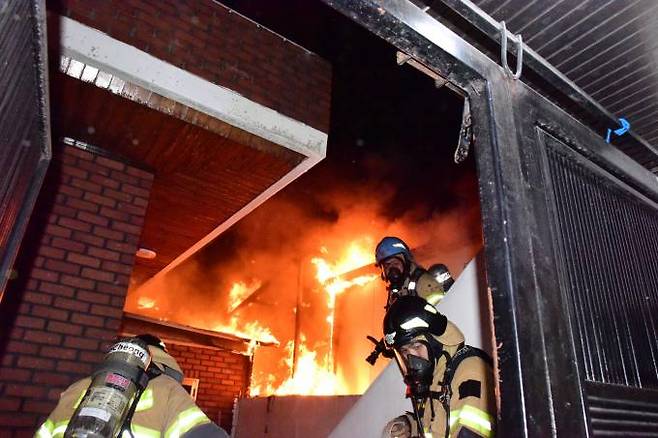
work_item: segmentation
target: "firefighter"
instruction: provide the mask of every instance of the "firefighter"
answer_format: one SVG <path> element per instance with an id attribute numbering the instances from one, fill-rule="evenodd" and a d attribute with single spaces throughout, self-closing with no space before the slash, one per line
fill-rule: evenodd
<path id="1" fill-rule="evenodd" d="M 384 337 L 387 345 L 394 349 L 397 361 L 408 387 L 408 393 L 414 408 L 414 414 L 404 414 L 390 421 L 384 429 L 384 436 L 404 438 L 422 436 L 460 438 L 494 436 L 495 420 L 492 365 L 489 356 L 481 350 L 465 345 L 462 332 L 433 306 L 420 297 L 406 296 L 398 299 L 390 307 L 384 319 Z"/>
<path id="2" fill-rule="evenodd" d="M 408 295 L 418 295 L 435 306 L 445 295 L 444 288 L 432 275 L 416 263 L 407 245 L 400 239 L 396 237 L 384 237 L 377 245 L 375 252 L 376 265 L 381 271 L 381 278 L 386 282 L 388 295 L 387 300 L 387 307 L 395 301 L 398 297 Z"/>
<path id="3" fill-rule="evenodd" d="M 137 404 L 130 425 L 130 429 L 121 435 L 129 438 L 129 430 L 134 438 L 178 437 L 193 438 L 202 438 L 211 437 L 228 438 L 226 432 L 217 426 L 202 412 L 182 386 L 183 374 L 180 367 L 173 357 L 168 354 L 164 342 L 149 333 L 135 337 L 145 342 L 152 359 L 146 373 L 150 379 Z M 35 437 L 40 438 L 63 437 L 70 420 L 91 382 L 91 378 L 87 377 L 74 383 L 62 393 L 55 409 L 37 431 Z"/>

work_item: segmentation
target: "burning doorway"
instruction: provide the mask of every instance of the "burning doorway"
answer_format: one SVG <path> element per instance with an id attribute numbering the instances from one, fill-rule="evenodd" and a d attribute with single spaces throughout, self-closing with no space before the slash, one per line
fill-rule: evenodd
<path id="1" fill-rule="evenodd" d="M 273 6 L 268 4 L 240 11 L 313 50 L 333 63 L 332 118 L 327 159 L 207 246 L 193 258 L 166 275 L 130 292 L 126 309 L 194 326 L 239 334 L 257 340 L 276 340 L 280 347 L 257 349 L 254 358 L 250 395 L 293 394 L 361 394 L 385 364 L 383 360 L 373 368 L 364 360 L 372 348 L 365 335 L 380 336 L 385 297 L 383 287 L 373 266 L 373 249 L 382 235 L 399 235 L 417 250 L 422 264 L 445 263 L 456 276 L 481 247 L 481 229 L 474 162 L 470 159 L 459 165 L 453 162 L 462 119 L 462 99 L 444 87 L 439 89 L 432 78 L 408 65 L 398 65 L 395 49 L 318 2 Z M 278 18 L 275 8 L 300 8 L 308 19 L 302 27 Z"/>

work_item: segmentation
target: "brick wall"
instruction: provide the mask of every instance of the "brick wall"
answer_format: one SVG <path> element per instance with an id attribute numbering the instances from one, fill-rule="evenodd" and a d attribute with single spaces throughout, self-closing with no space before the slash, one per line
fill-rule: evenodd
<path id="1" fill-rule="evenodd" d="M 77 379 L 89 374 L 102 357 L 102 351 L 117 333 L 122 316 L 122 311 L 153 178 L 149 173 L 114 160 L 69 146 L 57 148 L 20 251 L 17 266 L 18 278 L 10 282 L 0 309 L 0 358 L 0 435 L 31 435 L 38 424 L 54 407 L 60 391 Z"/>
<path id="2" fill-rule="evenodd" d="M 187 377 L 200 379 L 197 396 L 197 404 L 213 421 L 218 421 L 223 428 L 230 432 L 232 421 L 233 402 L 236 397 L 246 394 L 249 383 L 249 378 L 251 371 L 251 365 L 247 356 L 220 350 L 206 348 L 177 345 L 169 343 L 167 347 L 171 355 L 177 360 Z M 218 420 L 218 412 L 221 412 L 221 421 Z"/>
<path id="3" fill-rule="evenodd" d="M 331 84 L 331 68 L 329 63 L 233 12 L 211 0 L 60 0 L 47 3 L 55 12 L 107 33 L 113 37 L 210 81 L 234 90 L 248 98 L 328 133 Z"/>

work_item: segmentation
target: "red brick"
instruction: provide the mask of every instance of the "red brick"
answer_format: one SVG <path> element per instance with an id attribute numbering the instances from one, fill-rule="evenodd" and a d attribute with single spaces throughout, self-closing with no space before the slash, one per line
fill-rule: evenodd
<path id="1" fill-rule="evenodd" d="M 89 245 L 99 247 L 103 247 L 105 243 L 105 239 L 99 236 L 93 235 L 95 234 L 85 233 L 74 231 L 72 238 L 77 241 L 89 244 Z M 82 250 L 77 252 L 83 252 Z"/>
<path id="2" fill-rule="evenodd" d="M 59 217 L 63 217 L 74 218 L 76 213 L 76 209 L 59 204 L 53 206 L 52 211 L 49 217 L 49 223 L 56 223 Z"/>
<path id="3" fill-rule="evenodd" d="M 34 415 L 25 413 L 16 413 L 18 412 L 6 413 L 0 412 L 0 424 L 3 428 L 16 427 L 26 427 L 35 428 L 36 426 L 37 419 Z"/>
<path id="4" fill-rule="evenodd" d="M 71 385 L 72 381 L 71 377 L 65 374 L 48 372 L 42 372 L 38 371 L 34 373 L 33 382 L 36 383 L 46 384 L 54 386 L 66 386 Z"/>
<path id="5" fill-rule="evenodd" d="M 45 245 L 41 245 L 38 250 L 38 254 L 45 257 L 59 260 L 63 259 L 65 255 L 65 251 Z"/>
<path id="6" fill-rule="evenodd" d="M 66 275 L 63 275 L 61 279 L 61 283 L 77 288 L 90 290 L 93 289 L 95 284 L 94 281 L 87 279 L 78 277 L 74 277 Z"/>
<path id="7" fill-rule="evenodd" d="M 110 250 L 100 248 L 90 247 L 87 252 L 91 256 L 111 261 L 117 261 L 120 259 L 120 255 L 118 252 Z"/>
<path id="8" fill-rule="evenodd" d="M 71 360 L 75 359 L 77 354 L 77 350 L 73 349 L 69 349 L 60 347 L 44 346 L 40 349 L 40 354 L 42 357 L 58 359 Z"/>
<path id="9" fill-rule="evenodd" d="M 37 345 L 31 344 L 18 340 L 8 341 L 5 350 L 10 353 L 29 354 L 36 354 L 39 348 Z M 11 355 L 5 354 L 5 358 L 11 359 Z M 19 338 L 14 338 L 12 335 L 12 339 L 21 339 Z"/>
<path id="10" fill-rule="evenodd" d="M 109 318 L 106 320 L 105 327 L 108 329 L 118 331 L 121 326 L 121 321 L 118 317 L 116 318 Z"/>
<path id="11" fill-rule="evenodd" d="M 55 408 L 55 404 L 51 402 L 30 400 L 26 400 L 23 406 L 22 411 L 30 413 L 49 414 Z"/>
<path id="12" fill-rule="evenodd" d="M 121 263 L 122 263 L 129 266 L 133 266 L 135 259 L 135 255 L 133 254 L 121 254 L 120 259 Z"/>
<path id="13" fill-rule="evenodd" d="M 80 313 L 75 313 L 71 315 L 71 321 L 74 323 L 84 325 L 86 326 L 103 327 L 105 322 L 104 318 L 98 316 L 79 314 Z"/>
<path id="14" fill-rule="evenodd" d="M 121 318 L 123 312 L 121 308 L 114 307 L 96 304 L 91 305 L 91 313 L 93 314 L 116 318 Z"/>
<path id="15" fill-rule="evenodd" d="M 107 188 L 103 188 L 103 195 L 110 198 L 115 199 L 118 201 L 126 202 L 129 203 L 133 202 L 133 197 L 131 194 L 118 191 Z"/>
<path id="16" fill-rule="evenodd" d="M 76 300 L 59 297 L 55 298 L 54 306 L 56 307 L 74 311 L 81 312 L 85 313 L 89 311 L 89 304 L 87 303 L 80 302 Z"/>
<path id="17" fill-rule="evenodd" d="M 24 369 L 2 367 L 0 370 L 0 381 L 26 382 L 30 381 L 31 375 L 31 371 Z"/>
<path id="18" fill-rule="evenodd" d="M 78 325 L 64 322 L 56 321 L 50 321 L 48 324 L 48 331 L 50 332 L 66 334 L 73 335 L 80 335 L 82 332 L 82 327 Z"/>
<path id="19" fill-rule="evenodd" d="M 95 364 L 99 363 L 102 360 L 103 356 L 103 352 L 101 351 L 81 351 L 80 354 L 80 361 Z"/>
<path id="20" fill-rule="evenodd" d="M 66 259 L 69 262 L 94 268 L 100 267 L 100 261 L 96 258 L 83 255 L 76 253 L 68 253 Z"/>
<path id="21" fill-rule="evenodd" d="M 136 246 L 135 245 L 122 242 L 118 241 L 108 241 L 106 245 L 107 249 L 128 254 L 134 255 L 136 250 Z"/>
<path id="22" fill-rule="evenodd" d="M 57 364 L 57 371 L 64 372 L 68 372 L 77 374 L 82 375 L 89 375 L 92 371 L 95 365 L 90 364 L 77 361 L 59 361 Z"/>
<path id="23" fill-rule="evenodd" d="M 52 303 L 53 297 L 50 295 L 36 292 L 26 291 L 23 295 L 23 301 L 28 303 L 41 304 L 48 305 Z"/>
<path id="24" fill-rule="evenodd" d="M 120 185 L 120 182 L 119 182 L 115 179 L 101 175 L 94 175 L 90 177 L 90 181 L 112 189 L 118 189 Z"/>
<path id="25" fill-rule="evenodd" d="M 64 321 L 68 319 L 69 315 L 68 311 L 58 309 L 48 306 L 44 306 L 34 305 L 32 309 L 32 315 L 52 319 L 60 320 Z"/>
<path id="26" fill-rule="evenodd" d="M 109 223 L 109 220 L 102 216 L 98 214 L 81 211 L 76 215 L 78 219 L 89 223 L 106 227 Z"/>
<path id="27" fill-rule="evenodd" d="M 40 330 L 27 330 L 23 338 L 26 341 L 44 344 L 54 345 L 58 345 L 61 341 L 62 337 L 58 334 Z"/>
<path id="28" fill-rule="evenodd" d="M 94 162 L 81 161 L 78 165 L 78 167 L 87 170 L 92 174 L 99 174 L 107 176 L 111 175 L 110 174 L 110 169 L 106 167 L 98 165 Z"/>
<path id="29" fill-rule="evenodd" d="M 83 150 L 79 148 L 74 146 L 70 146 L 65 149 L 65 153 L 68 155 L 74 156 L 83 160 L 85 160 L 90 161 L 94 159 L 95 155 L 89 151 Z"/>
<path id="30" fill-rule="evenodd" d="M 60 185 L 59 190 L 58 188 L 59 193 L 67 195 L 70 198 L 75 198 L 77 199 L 82 197 L 84 193 L 83 191 L 77 188 L 67 185 Z"/>
<path id="31" fill-rule="evenodd" d="M 129 175 L 135 176 L 139 178 L 150 180 L 153 178 L 153 174 L 145 170 L 144 170 L 130 166 L 129 165 L 126 169 L 126 173 Z"/>
<path id="32" fill-rule="evenodd" d="M 127 184 L 122 184 L 121 189 L 123 191 L 130 194 L 140 197 L 148 199 L 149 195 L 150 195 L 150 191 L 143 188 L 137 187 L 133 185 Z"/>
<path id="33" fill-rule="evenodd" d="M 117 204 L 116 200 L 109 197 L 96 194 L 88 192 L 85 192 L 83 198 L 85 200 L 96 204 L 114 208 Z"/>
<path id="34" fill-rule="evenodd" d="M 112 282 L 115 278 L 114 273 L 85 267 L 82 271 L 81 275 L 86 278 L 89 278 L 98 281 L 108 282 Z"/>
<path id="35" fill-rule="evenodd" d="M 117 263 L 108 261 L 104 261 L 102 264 L 102 270 L 121 274 L 130 275 L 132 272 L 132 266 L 121 263 Z"/>
<path id="36" fill-rule="evenodd" d="M 0 412 L 5 412 L 9 411 L 18 412 L 21 401 L 21 399 L 19 398 L 2 398 L 4 399 L 0 399 Z"/>
<path id="37" fill-rule="evenodd" d="M 116 335 L 116 333 L 111 332 L 105 329 L 91 328 L 85 328 L 85 337 L 93 338 L 94 339 L 98 339 L 102 341 L 111 341 Z"/>
<path id="38" fill-rule="evenodd" d="M 99 346 L 98 340 L 84 338 L 82 337 L 66 336 L 63 345 L 67 347 L 85 350 L 98 350 Z"/>
<path id="39" fill-rule="evenodd" d="M 110 301 L 111 306 L 123 308 L 125 303 L 125 296 L 113 296 L 111 299 L 111 303 Z"/>
<path id="40" fill-rule="evenodd" d="M 54 368 L 55 364 L 54 360 L 50 359 L 28 356 L 22 356 L 18 358 L 17 366 L 21 368 L 34 369 L 46 370 L 50 370 Z"/>
<path id="41" fill-rule="evenodd" d="M 114 170 L 112 170 L 110 175 L 112 179 L 118 181 L 130 184 L 137 185 L 140 183 L 140 179 L 135 176 L 129 174 L 125 172 L 121 172 Z"/>
<path id="42" fill-rule="evenodd" d="M 139 197 L 135 197 L 133 200 L 133 203 L 135 206 L 142 207 L 146 208 L 148 204 L 148 200 L 144 198 Z"/>
<path id="43" fill-rule="evenodd" d="M 118 296 L 125 297 L 127 290 L 125 286 L 116 285 L 105 283 L 98 283 L 96 289 L 99 292 L 110 294 Z"/>
<path id="44" fill-rule="evenodd" d="M 88 172 L 75 166 L 66 164 L 62 164 L 61 166 L 61 170 L 63 174 L 69 175 L 77 178 L 84 179 L 82 180 L 87 179 L 89 175 Z"/>
<path id="45" fill-rule="evenodd" d="M 111 169 L 117 170 L 118 171 L 122 171 L 126 168 L 125 164 L 115 160 L 108 158 L 100 156 L 97 156 L 95 160 L 97 164 L 102 165 Z"/>
<path id="46" fill-rule="evenodd" d="M 80 271 L 80 266 L 69 262 L 56 260 L 48 259 L 45 264 L 45 268 L 49 270 L 59 272 L 65 274 L 78 275 Z"/>
<path id="47" fill-rule="evenodd" d="M 90 181 L 80 179 L 75 177 L 71 179 L 70 185 L 82 189 L 83 191 L 96 193 L 100 193 L 102 189 L 100 185 Z"/>
<path id="48" fill-rule="evenodd" d="M 99 211 L 99 207 L 97 204 L 79 199 L 69 197 L 66 201 L 66 205 L 73 208 L 77 210 L 82 210 L 93 213 L 97 213 Z"/>
<path id="49" fill-rule="evenodd" d="M 72 297 L 74 293 L 74 291 L 71 287 L 61 284 L 42 282 L 39 288 L 40 291 L 55 295 L 63 296 Z"/>
<path id="50" fill-rule="evenodd" d="M 132 219 L 132 215 L 128 213 L 122 212 L 118 210 L 105 207 L 101 207 L 100 214 L 105 217 L 119 221 L 126 222 L 130 222 Z"/>
<path id="51" fill-rule="evenodd" d="M 85 302 L 103 304 L 108 304 L 110 300 L 108 295 L 103 294 L 99 293 L 80 290 L 77 292 L 76 297 L 78 299 Z"/>
<path id="52" fill-rule="evenodd" d="M 58 223 L 60 226 L 65 227 L 71 230 L 75 230 L 87 233 L 91 231 L 92 225 L 86 222 L 79 220 L 69 218 L 65 217 L 59 217 Z"/>
<path id="53" fill-rule="evenodd" d="M 71 251 L 80 252 L 80 253 L 84 252 L 85 248 L 84 244 L 79 242 L 67 239 L 57 238 L 53 238 L 52 242 L 52 246 L 66 250 Z"/>
<path id="54" fill-rule="evenodd" d="M 103 227 L 95 226 L 94 229 L 94 234 L 101 237 L 112 240 L 119 241 L 123 241 L 125 236 L 123 232 L 111 230 Z M 110 245 L 105 245 L 108 246 Z"/>
<path id="55" fill-rule="evenodd" d="M 119 202 L 116 207 L 119 211 L 131 214 L 132 215 L 136 215 L 140 216 L 145 214 L 145 208 L 134 205 L 131 203 L 123 202 Z"/>
<path id="56" fill-rule="evenodd" d="M 22 315 L 19 314 L 16 318 L 14 322 L 15 326 L 34 329 L 43 329 L 46 321 L 44 319 Z"/>
<path id="57" fill-rule="evenodd" d="M 38 268 L 35 268 L 31 270 L 30 276 L 35 279 L 40 280 L 54 282 L 58 281 L 59 273 L 51 271 Z"/>
<path id="58" fill-rule="evenodd" d="M 141 234 L 142 228 L 138 226 L 133 225 L 121 222 L 113 222 L 112 227 L 115 230 L 117 230 L 132 234 L 139 235 Z"/>

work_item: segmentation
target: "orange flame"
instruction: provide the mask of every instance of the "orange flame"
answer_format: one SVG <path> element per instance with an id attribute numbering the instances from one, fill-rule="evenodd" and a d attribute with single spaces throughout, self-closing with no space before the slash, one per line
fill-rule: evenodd
<path id="1" fill-rule="evenodd" d="M 244 300 L 261 287 L 262 283 L 259 279 L 255 279 L 248 285 L 244 282 L 235 282 L 232 286 L 229 292 L 229 304 L 228 309 L 229 313 L 236 309 Z"/>
<path id="2" fill-rule="evenodd" d="M 334 367 L 333 345 L 336 296 L 353 286 L 362 286 L 377 278 L 377 275 L 364 275 L 348 280 L 340 276 L 374 262 L 374 258 L 371 252 L 372 242 L 367 238 L 360 241 L 354 241 L 349 244 L 342 257 L 332 263 L 323 258 L 315 257 L 310 261 L 316 268 L 316 278 L 327 294 L 327 302 L 328 314 L 325 320 L 329 323 L 328 338 L 329 351 L 320 357 L 317 351 L 311 350 L 306 344 L 306 337 L 301 334 L 299 345 L 295 346 L 293 341 L 288 342 L 285 346 L 288 356 L 283 362 L 293 371 L 291 376 L 278 386 L 273 384 L 276 379 L 274 375 L 268 375 L 262 379 L 254 378 L 250 389 L 251 396 L 266 395 L 289 395 L 293 394 L 308 395 L 325 395 L 348 394 L 350 389 L 344 380 L 336 375 Z M 329 254 L 329 250 L 324 246 L 319 249 L 322 254 Z"/>
<path id="3" fill-rule="evenodd" d="M 220 324 L 213 327 L 212 330 L 225 333 L 229 333 L 242 338 L 254 340 L 258 342 L 279 344 L 278 340 L 267 327 L 262 327 L 258 321 L 254 321 L 247 323 L 239 324 L 237 315 L 230 318 L 230 322 L 228 325 Z"/>
<path id="4" fill-rule="evenodd" d="M 157 310 L 158 308 L 156 305 L 156 301 L 155 299 L 144 296 L 143 296 L 138 299 L 138 303 L 137 305 L 139 310 L 148 309 L 153 309 Z"/>

